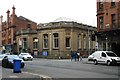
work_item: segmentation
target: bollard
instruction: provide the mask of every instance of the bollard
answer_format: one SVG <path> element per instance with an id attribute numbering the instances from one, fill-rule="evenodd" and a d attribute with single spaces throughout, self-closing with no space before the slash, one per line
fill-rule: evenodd
<path id="1" fill-rule="evenodd" d="M 21 73 L 21 60 L 19 60 L 15 59 L 14 61 L 13 68 L 13 72 L 16 73 Z"/>

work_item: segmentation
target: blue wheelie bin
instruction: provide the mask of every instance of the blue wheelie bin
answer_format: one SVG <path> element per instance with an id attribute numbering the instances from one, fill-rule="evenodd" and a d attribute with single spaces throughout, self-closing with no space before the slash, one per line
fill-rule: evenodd
<path id="1" fill-rule="evenodd" d="M 15 73 L 21 73 L 21 60 L 14 59 L 16 60 L 14 60 L 13 71 Z"/>

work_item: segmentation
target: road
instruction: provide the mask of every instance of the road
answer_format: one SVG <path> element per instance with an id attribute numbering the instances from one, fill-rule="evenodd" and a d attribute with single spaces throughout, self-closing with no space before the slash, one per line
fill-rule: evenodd
<path id="1" fill-rule="evenodd" d="M 23 72 L 21 73 L 13 73 L 13 70 L 11 69 L 2 68 L 2 77 L 5 78 L 42 78 L 40 77 L 47 78 L 57 78 L 55 79 L 60 78 L 113 78 L 118 79 L 118 78 L 120 75 L 119 70 L 120 70 L 119 66 L 109 66 L 103 65 L 97 64 L 99 65 L 95 65 L 92 63 L 87 63 L 87 61 L 85 58 L 84 60 L 80 62 L 76 61 L 77 62 L 73 61 L 68 60 L 70 59 L 65 60 L 61 60 L 45 59 L 35 59 L 32 61 L 25 61 L 26 65 L 25 66 L 21 71 Z"/>

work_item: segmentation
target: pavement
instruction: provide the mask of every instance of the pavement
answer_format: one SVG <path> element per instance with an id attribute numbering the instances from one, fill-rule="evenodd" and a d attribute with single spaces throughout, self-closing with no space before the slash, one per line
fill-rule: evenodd
<path id="1" fill-rule="evenodd" d="M 52 80 L 52 78 L 48 76 L 37 74 L 35 73 L 25 72 L 23 67 L 23 69 L 21 69 L 21 73 L 15 73 L 14 74 L 13 69 L 9 69 L 3 68 L 0 66 L 1 70 L 0 68 L 1 72 L 0 70 L 1 73 L 0 74 L 2 74 L 2 76 L 1 75 L 0 78 L 2 77 L 2 79 L 3 80 L 19 80 L 17 79 L 21 80 L 25 80 L 23 79 L 28 80 Z M 69 62 L 72 60 L 68 59 L 50 59 L 52 60 L 63 61 L 63 62 L 68 61 Z M 83 60 L 78 62 L 84 63 L 88 63 L 87 58 L 83 58 Z M 39 58 L 33 58 L 36 59 L 41 59 Z M 74 59 L 73 61 L 75 61 Z"/>
<path id="2" fill-rule="evenodd" d="M 30 79 L 33 80 L 37 80 L 35 79 L 42 80 L 51 80 L 51 78 L 47 76 L 42 75 L 34 73 L 27 72 L 23 72 L 25 71 L 21 69 L 21 73 L 15 73 L 14 74 L 13 69 L 10 69 L 2 68 L 2 80 L 4 80 L 9 79 L 7 80 L 12 79 L 16 80 L 15 79 L 17 80 L 19 78 L 21 79 L 19 80 L 24 80 L 25 79 L 26 80 L 28 77 L 28 80 Z"/>

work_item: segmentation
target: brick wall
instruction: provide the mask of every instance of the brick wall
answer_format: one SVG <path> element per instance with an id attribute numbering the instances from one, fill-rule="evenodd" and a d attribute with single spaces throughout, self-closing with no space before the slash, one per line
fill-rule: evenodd
<path id="1" fill-rule="evenodd" d="M 99 9 L 99 2 L 97 2 L 97 27 L 98 31 L 103 31 L 103 30 L 112 29 L 112 23 L 111 19 L 112 21 L 111 15 L 114 14 L 115 14 L 116 18 L 116 28 L 118 28 L 119 20 L 119 16 L 117 15 L 120 15 L 120 10 L 119 12 L 120 8 L 120 2 L 115 2 L 116 5 L 115 6 L 111 6 L 111 2 L 103 2 L 103 9 Z M 104 25 L 103 29 L 101 30 L 99 26 L 100 26 L 100 21 L 99 23 L 100 19 L 101 16 L 105 17 L 104 18 L 104 24 L 102 25 Z"/>

